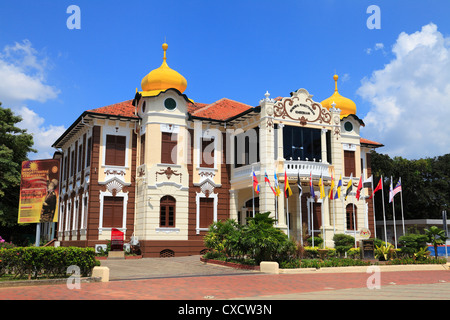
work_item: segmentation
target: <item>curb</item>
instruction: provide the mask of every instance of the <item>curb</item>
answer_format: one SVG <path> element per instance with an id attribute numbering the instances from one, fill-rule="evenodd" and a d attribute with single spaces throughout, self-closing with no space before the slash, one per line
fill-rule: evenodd
<path id="1" fill-rule="evenodd" d="M 0 281 L 0 288 L 17 287 L 31 286 L 50 285 L 67 284 L 67 282 L 69 278 L 62 278 L 57 279 L 50 279 L 28 280 L 6 281 Z M 101 282 L 101 278 L 97 277 L 82 277 L 84 278 L 80 278 L 81 283 Z"/>
<path id="2" fill-rule="evenodd" d="M 369 269 L 367 268 L 374 268 L 378 267 L 381 272 L 413 271 L 436 271 L 449 270 L 449 264 L 444 265 L 439 264 L 435 265 L 380 265 L 360 266 L 338 267 L 330 267 L 315 269 L 317 268 L 308 268 L 286 269 L 279 269 L 279 274 L 286 274 L 309 273 L 367 273 Z"/>
<path id="3" fill-rule="evenodd" d="M 244 265 L 236 263 L 223 261 L 219 260 L 209 259 L 207 259 L 200 257 L 200 261 L 207 264 L 212 264 L 219 265 L 227 267 L 229 267 L 237 269 L 242 269 L 249 270 L 260 271 L 260 266 Z"/>
<path id="4" fill-rule="evenodd" d="M 367 268 L 373 268 L 378 267 L 381 272 L 411 271 L 435 271 L 450 270 L 450 262 L 443 264 L 425 264 L 393 265 L 380 265 L 358 266 L 338 267 L 310 268 L 280 269 L 282 268 L 274 268 L 277 270 L 261 270 L 260 266 L 251 266 L 211 259 L 206 259 L 201 257 L 200 259 L 203 263 L 207 263 L 224 266 L 225 267 L 258 271 L 263 273 L 286 274 L 316 273 L 367 273 L 369 269 Z"/>

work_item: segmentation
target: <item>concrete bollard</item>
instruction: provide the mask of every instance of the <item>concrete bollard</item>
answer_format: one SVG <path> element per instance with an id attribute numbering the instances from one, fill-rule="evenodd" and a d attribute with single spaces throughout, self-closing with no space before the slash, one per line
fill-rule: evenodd
<path id="1" fill-rule="evenodd" d="M 109 269 L 108 267 L 96 266 L 95 268 L 94 266 L 92 273 L 92 277 L 96 277 L 101 278 L 101 282 L 109 282 Z"/>
<path id="2" fill-rule="evenodd" d="M 260 272 L 264 273 L 279 274 L 279 265 L 277 262 L 267 261 L 262 261 L 260 264 Z"/>

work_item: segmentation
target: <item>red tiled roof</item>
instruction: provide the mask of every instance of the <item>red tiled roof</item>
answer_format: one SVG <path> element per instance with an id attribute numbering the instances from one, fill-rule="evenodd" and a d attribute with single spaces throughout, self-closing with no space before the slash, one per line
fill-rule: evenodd
<path id="1" fill-rule="evenodd" d="M 194 112 L 208 105 L 209 104 L 201 103 L 196 102 L 198 103 L 189 102 L 187 105 L 188 109 L 188 112 L 192 114 Z"/>
<path id="2" fill-rule="evenodd" d="M 191 115 L 202 118 L 224 121 L 240 114 L 243 112 L 253 108 L 252 106 L 226 98 L 223 98 L 210 104 L 195 102 L 188 103 L 188 111 Z M 135 114 L 135 108 L 132 104 L 132 100 L 128 100 L 126 101 L 94 109 L 88 110 L 86 111 L 90 112 L 111 115 L 122 116 L 126 117 L 137 118 Z"/>
<path id="3" fill-rule="evenodd" d="M 206 105 L 191 112 L 192 115 L 197 117 L 222 121 L 232 118 L 248 110 L 253 108 L 252 106 L 226 98 L 223 98 L 211 104 Z"/>
<path id="4" fill-rule="evenodd" d="M 135 118 L 139 118 L 135 115 L 135 108 L 132 104 L 133 100 L 128 100 L 126 101 L 94 109 L 88 110 L 86 111 L 90 112 L 104 114 L 120 116 Z"/>
<path id="5" fill-rule="evenodd" d="M 380 147 L 384 146 L 383 144 L 373 141 L 363 138 L 360 138 L 360 143 L 363 144 L 371 145 L 373 146 Z"/>

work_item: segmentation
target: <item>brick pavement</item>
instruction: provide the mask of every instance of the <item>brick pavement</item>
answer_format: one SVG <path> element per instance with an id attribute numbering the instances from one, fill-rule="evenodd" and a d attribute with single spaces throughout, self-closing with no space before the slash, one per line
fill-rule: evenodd
<path id="1" fill-rule="evenodd" d="M 432 271 L 381 272 L 381 291 L 366 289 L 366 282 L 369 275 L 365 273 L 291 274 L 280 274 L 276 275 L 258 274 L 233 275 L 162 278 L 135 280 L 111 281 L 107 283 L 82 283 L 80 290 L 74 289 L 70 290 L 64 285 L 10 288 L 0 288 L 0 300 L 141 300 L 194 300 L 217 299 L 241 299 L 250 297 L 254 299 L 265 298 L 274 299 L 278 297 L 294 299 L 301 299 L 315 294 L 326 293 L 329 299 L 339 299 L 341 290 L 356 290 L 355 295 L 346 295 L 352 299 L 358 299 L 358 292 L 370 292 L 376 294 L 382 293 L 383 288 L 404 288 L 408 285 L 418 285 L 429 284 L 433 286 L 439 285 L 449 293 L 450 276 L 450 270 Z M 447 295 L 444 299 L 450 299 Z"/>

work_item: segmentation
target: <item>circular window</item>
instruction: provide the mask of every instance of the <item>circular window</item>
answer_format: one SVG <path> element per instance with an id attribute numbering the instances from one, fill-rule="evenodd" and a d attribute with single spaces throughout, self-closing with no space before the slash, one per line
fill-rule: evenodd
<path id="1" fill-rule="evenodd" d="M 172 98 L 167 98 L 164 102 L 165 108 L 169 110 L 173 110 L 175 109 L 177 105 L 176 106 L 176 101 Z"/>
<path id="2" fill-rule="evenodd" d="M 344 125 L 344 127 L 347 132 L 351 132 L 353 130 L 353 126 L 351 122 L 346 122 Z"/>
<path id="3" fill-rule="evenodd" d="M 142 113 L 145 113 L 146 109 L 146 102 L 144 101 L 142 105 Z"/>

